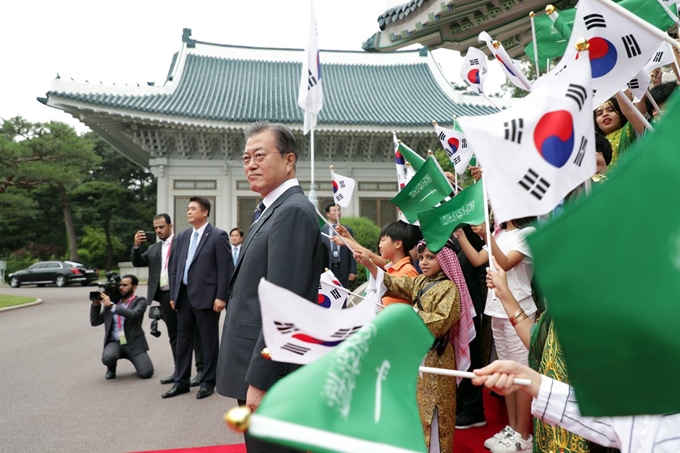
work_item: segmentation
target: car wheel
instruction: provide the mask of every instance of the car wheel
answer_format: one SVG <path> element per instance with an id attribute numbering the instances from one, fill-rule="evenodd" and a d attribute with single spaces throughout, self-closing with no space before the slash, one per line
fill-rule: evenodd
<path id="1" fill-rule="evenodd" d="M 64 276 L 62 275 L 58 275 L 55 280 L 55 285 L 58 287 L 65 287 L 66 285 L 66 280 Z"/>
<path id="2" fill-rule="evenodd" d="M 9 283 L 12 288 L 18 288 L 22 285 L 16 277 L 11 277 Z"/>
<path id="3" fill-rule="evenodd" d="M 40 287 L 45 287 L 45 284 L 38 284 L 35 286 Z"/>

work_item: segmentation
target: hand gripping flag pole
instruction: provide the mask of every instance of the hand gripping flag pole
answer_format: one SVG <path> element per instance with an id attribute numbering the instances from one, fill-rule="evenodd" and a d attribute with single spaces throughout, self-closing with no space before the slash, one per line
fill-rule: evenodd
<path id="1" fill-rule="evenodd" d="M 647 120 L 623 91 L 619 90 L 618 95 L 618 99 L 623 101 L 633 113 L 644 125 L 646 129 L 650 131 L 654 131 L 654 129 L 651 125 Z"/>

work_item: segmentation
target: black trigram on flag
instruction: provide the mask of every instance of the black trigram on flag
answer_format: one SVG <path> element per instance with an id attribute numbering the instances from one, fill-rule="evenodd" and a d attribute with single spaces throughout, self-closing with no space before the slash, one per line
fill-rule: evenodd
<path id="1" fill-rule="evenodd" d="M 442 131 L 441 131 L 438 136 L 439 140 L 442 141 L 446 142 L 447 140 L 446 134 Z"/>
<path id="2" fill-rule="evenodd" d="M 279 333 L 286 334 L 300 330 L 293 324 L 291 323 L 283 323 L 274 321 L 274 322 Z"/>
<path id="3" fill-rule="evenodd" d="M 663 51 L 657 51 L 655 55 L 652 60 L 654 63 L 658 63 L 662 60 L 664 53 Z"/>
<path id="4" fill-rule="evenodd" d="M 567 90 L 566 97 L 573 99 L 577 104 L 579 108 L 579 112 L 581 110 L 583 105 L 587 98 L 587 93 L 585 87 L 575 84 L 570 84 Z"/>
<path id="5" fill-rule="evenodd" d="M 523 119 L 522 118 L 518 119 L 514 119 L 508 122 L 504 123 L 505 132 L 504 136 L 505 140 L 509 140 L 518 144 L 521 144 L 523 129 Z"/>
<path id="6" fill-rule="evenodd" d="M 472 65 L 479 65 L 479 59 L 472 59 L 468 61 Z"/>
<path id="7" fill-rule="evenodd" d="M 636 89 L 640 88 L 640 84 L 638 79 L 636 78 L 628 82 L 627 86 L 631 89 Z"/>
<path id="8" fill-rule="evenodd" d="M 518 183 L 531 194 L 539 200 L 541 200 L 549 188 L 551 184 L 543 178 L 539 176 L 536 172 L 531 169 L 529 169 L 523 178 Z"/>
<path id="9" fill-rule="evenodd" d="M 453 163 L 454 165 L 458 165 L 462 160 L 463 159 L 459 156 L 461 155 L 458 155 L 454 158 Z"/>
<path id="10" fill-rule="evenodd" d="M 288 351 L 302 356 L 303 355 L 310 351 L 310 349 L 299 345 L 290 343 L 286 343 L 285 345 L 280 348 Z"/>
<path id="11" fill-rule="evenodd" d="M 641 54 L 641 50 L 633 34 L 622 36 L 622 40 L 626 50 L 628 58 L 632 58 L 637 56 Z"/>
<path id="12" fill-rule="evenodd" d="M 310 71 L 312 70 L 308 70 L 308 90 L 312 89 L 317 84 L 317 80 L 313 73 Z"/>
<path id="13" fill-rule="evenodd" d="M 339 290 L 334 288 L 334 289 L 331 290 L 330 293 L 336 301 L 342 297 L 339 291 Z"/>
<path id="14" fill-rule="evenodd" d="M 606 23 L 603 16 L 599 14 L 592 14 L 584 16 L 584 21 L 587 29 L 589 30 L 593 28 L 606 28 Z"/>
<path id="15" fill-rule="evenodd" d="M 461 148 L 467 148 L 467 142 L 466 138 L 463 138 L 461 141 Z"/>
<path id="16" fill-rule="evenodd" d="M 341 193 L 337 193 L 336 195 L 335 193 L 335 199 L 338 201 L 342 200 L 344 197 Z"/>
<path id="17" fill-rule="evenodd" d="M 344 338 L 342 339 L 349 337 L 349 336 L 362 328 L 362 326 L 357 326 L 347 329 L 340 329 L 332 335 L 330 336 L 333 338 Z"/>
<path id="18" fill-rule="evenodd" d="M 573 162 L 576 165 L 580 167 L 582 163 L 587 145 L 588 141 L 585 137 L 581 137 L 581 143 L 579 149 L 579 150 Z"/>

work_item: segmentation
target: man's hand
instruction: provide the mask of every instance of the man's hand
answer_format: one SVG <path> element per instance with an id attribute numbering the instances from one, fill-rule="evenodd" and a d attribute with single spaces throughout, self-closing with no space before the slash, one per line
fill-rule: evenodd
<path id="1" fill-rule="evenodd" d="M 219 299 L 215 299 L 213 309 L 214 311 L 219 313 L 220 312 L 226 307 L 226 301 Z"/>
<path id="2" fill-rule="evenodd" d="M 267 391 L 262 390 L 250 385 L 247 391 L 246 402 L 246 406 L 255 412 L 261 403 L 263 398 Z"/>
<path id="3" fill-rule="evenodd" d="M 138 247 L 142 244 L 141 243 L 146 241 L 147 240 L 143 230 L 137 231 L 134 237 L 134 247 Z"/>
<path id="4" fill-rule="evenodd" d="M 104 293 L 100 293 L 101 295 L 101 304 L 102 304 L 107 307 L 111 307 L 113 304 L 110 299 L 109 296 Z"/>
<path id="5" fill-rule="evenodd" d="M 482 169 L 478 166 L 470 166 L 469 169 L 472 176 L 475 181 L 479 181 L 481 179 L 482 175 Z"/>
<path id="6" fill-rule="evenodd" d="M 350 273 L 348 276 L 348 281 L 355 281 L 357 277 L 357 275 L 355 274 Z"/>
<path id="7" fill-rule="evenodd" d="M 173 300 L 170 301 L 170 305 L 172 309 L 172 310 L 177 311 L 175 305 L 175 301 Z"/>

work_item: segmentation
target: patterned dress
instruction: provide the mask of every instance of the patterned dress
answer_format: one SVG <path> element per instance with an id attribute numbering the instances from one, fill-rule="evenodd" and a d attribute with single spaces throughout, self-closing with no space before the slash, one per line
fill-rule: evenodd
<path id="1" fill-rule="evenodd" d="M 439 282 L 422 293 L 420 300 L 423 309 L 417 312 L 435 338 L 449 337 L 449 332 L 460 316 L 460 297 L 456 285 L 448 279 L 444 273 L 440 273 L 432 277 L 421 275 L 415 278 L 407 277 L 396 278 L 385 273 L 384 283 L 388 290 L 385 295 L 415 301 L 419 292 L 433 282 Z M 424 373 L 418 378 L 417 391 L 417 398 L 421 420 L 428 449 L 430 445 L 430 433 L 435 410 L 437 411 L 440 449 L 442 453 L 452 452 L 456 415 L 456 379 L 452 377 Z M 444 352 L 441 356 L 433 349 L 429 350 L 423 362 L 423 366 L 451 369 L 456 369 L 455 351 L 451 342 L 447 340 Z"/>

